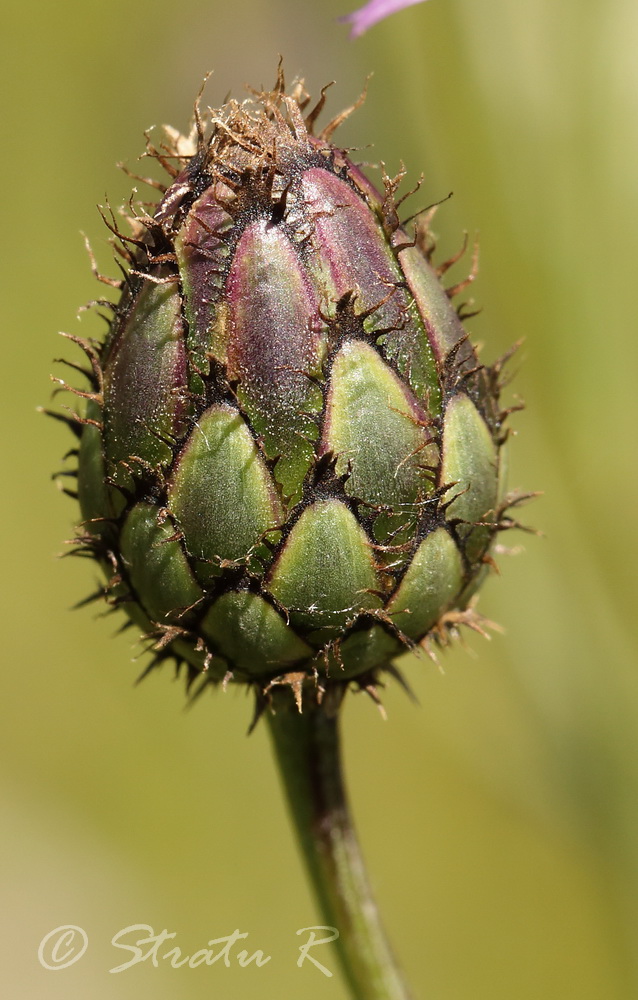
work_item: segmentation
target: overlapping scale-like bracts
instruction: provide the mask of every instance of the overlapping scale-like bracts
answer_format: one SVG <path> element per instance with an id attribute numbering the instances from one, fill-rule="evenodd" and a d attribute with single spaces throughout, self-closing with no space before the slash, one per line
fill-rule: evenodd
<path id="1" fill-rule="evenodd" d="M 461 610 L 484 564 L 497 526 L 500 430 L 494 376 L 479 365 L 458 316 L 423 250 L 396 225 L 391 182 L 382 196 L 326 135 L 315 137 L 298 101 L 277 91 L 248 106 L 231 104 L 214 116 L 211 135 L 200 140 L 138 239 L 123 296 L 101 355 L 103 391 L 89 402 L 80 448 L 79 491 L 85 530 L 109 575 L 113 596 L 155 642 L 159 656 L 174 655 L 210 678 L 260 683 L 368 679 L 404 650 L 426 640 L 452 610 Z"/>

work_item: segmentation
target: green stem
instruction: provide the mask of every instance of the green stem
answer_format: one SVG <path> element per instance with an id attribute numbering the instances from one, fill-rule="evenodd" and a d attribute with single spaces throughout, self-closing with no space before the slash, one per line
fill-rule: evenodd
<path id="1" fill-rule="evenodd" d="M 272 712 L 267 713 L 276 753 L 292 817 L 295 823 L 306 864 L 327 924 L 340 932 L 336 944 L 346 979 L 356 1000 L 409 1000 L 409 996 L 387 942 L 367 877 L 358 841 L 351 820 L 342 774 L 338 720 L 342 692 L 338 687 L 327 691 L 321 706 L 312 697 L 304 697 L 302 714 L 298 712 L 288 691 L 275 698 Z"/>

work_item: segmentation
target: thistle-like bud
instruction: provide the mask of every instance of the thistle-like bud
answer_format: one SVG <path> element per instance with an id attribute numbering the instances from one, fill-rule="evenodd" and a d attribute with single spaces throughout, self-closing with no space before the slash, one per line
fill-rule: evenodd
<path id="1" fill-rule="evenodd" d="M 189 676 L 256 684 L 262 692 L 279 683 L 326 685 L 354 680 L 365 687 L 404 650 L 443 638 L 459 612 L 462 617 L 489 560 L 490 543 L 504 519 L 499 483 L 499 449 L 504 437 L 498 399 L 498 369 L 481 366 L 434 266 L 427 229 L 418 225 L 414 241 L 400 227 L 395 200 L 397 182 L 384 176 L 382 194 L 330 139 L 343 114 L 315 136 L 314 124 L 325 98 L 312 110 L 300 84 L 289 97 L 280 86 L 241 105 L 231 101 L 198 125 L 192 141 L 167 133 L 181 168 L 153 148 L 173 177 L 153 215 L 134 218 L 132 236 L 117 235 L 128 266 L 105 343 L 98 348 L 85 342 L 95 384 L 80 424 L 79 483 L 83 541 L 105 568 L 107 599 L 121 606 L 152 640 L 159 660 L 171 655 L 188 666 Z"/>

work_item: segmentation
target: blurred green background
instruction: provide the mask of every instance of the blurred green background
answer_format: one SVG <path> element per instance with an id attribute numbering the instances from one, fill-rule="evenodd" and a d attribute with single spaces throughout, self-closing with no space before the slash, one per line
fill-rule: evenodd
<path id="1" fill-rule="evenodd" d="M 299 928 L 320 922 L 294 846 L 263 727 L 246 739 L 252 704 L 238 691 L 207 696 L 190 711 L 168 670 L 134 688 L 142 663 L 129 635 L 111 638 L 118 622 L 68 608 L 94 586 L 95 574 L 87 562 L 55 559 L 72 530 L 76 509 L 47 479 L 71 443 L 64 429 L 34 412 L 48 398 L 51 358 L 68 352 L 55 330 L 97 334 L 97 319 L 75 320 L 76 306 L 97 294 L 78 231 L 86 230 L 106 271 L 111 260 L 95 203 L 124 200 L 131 184 L 113 165 L 124 159 L 135 169 L 145 127 L 167 121 L 185 128 L 202 76 L 213 68 L 207 101 L 273 80 L 279 52 L 290 77 L 303 73 L 311 90 L 334 78 L 330 112 L 356 98 L 369 71 L 374 72 L 366 105 L 341 130 L 338 142 L 364 148 L 358 156 L 427 177 L 414 209 L 454 192 L 435 220 L 443 253 L 457 248 L 463 229 L 481 232 L 481 277 L 472 291 L 484 312 L 470 325 L 490 361 L 524 337 L 511 394 L 526 399 L 511 450 L 511 485 L 545 492 L 522 516 L 546 536 L 509 535 L 504 541 L 525 549 L 485 586 L 480 609 L 507 629 L 488 643 L 476 636 L 444 655 L 442 673 L 427 659 L 404 663 L 421 704 L 414 707 L 394 684 L 386 690 L 387 724 L 363 697 L 350 697 L 345 716 L 346 762 L 358 827 L 391 938 L 418 1000 L 623 1000 L 638 996 L 638 674 L 636 662 L 636 307 L 638 132 L 638 9 L 634 2 L 434 0 L 399 13 L 353 44 L 335 18 L 348 10 L 347 0 L 321 2 L 83 0 L 37 6 L 7 0 L 2 45 L 4 264 L 2 268 L 4 449 L 2 614 L 2 885 L 0 978 L 11 998 L 218 998 L 237 1000 L 346 1000 L 333 957 L 321 954 L 335 976 L 296 966 Z M 186 953 L 238 928 L 273 958 L 262 969 L 137 967 L 114 977 L 108 970 L 129 956 L 109 945 L 115 932 L 135 922 L 173 931 Z M 36 958 L 44 934 L 62 924 L 79 924 L 90 936 L 85 958 L 66 971 L 46 972 Z"/>

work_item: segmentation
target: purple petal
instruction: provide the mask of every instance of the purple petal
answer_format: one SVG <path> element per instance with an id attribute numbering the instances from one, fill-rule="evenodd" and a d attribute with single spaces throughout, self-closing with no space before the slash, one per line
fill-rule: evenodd
<path id="1" fill-rule="evenodd" d="M 424 1 L 422 0 L 370 0 L 364 6 L 339 19 L 351 25 L 351 38 L 357 37 L 379 21 L 403 8 Z"/>

